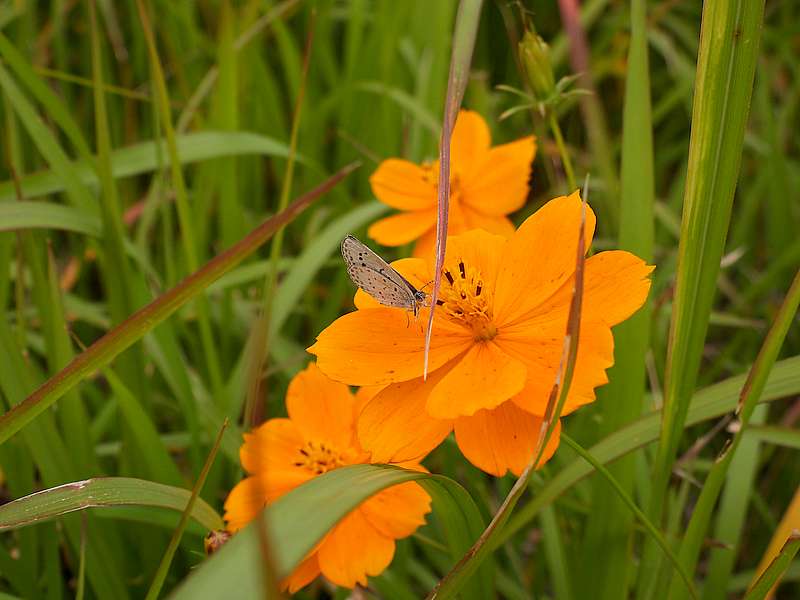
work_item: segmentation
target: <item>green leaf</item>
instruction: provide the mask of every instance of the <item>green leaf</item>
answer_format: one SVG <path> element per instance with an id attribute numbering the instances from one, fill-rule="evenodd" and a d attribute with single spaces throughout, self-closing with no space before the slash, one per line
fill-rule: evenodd
<path id="1" fill-rule="evenodd" d="M 163 508 L 179 511 L 184 510 L 191 493 L 184 489 L 135 478 L 109 477 L 83 480 L 43 490 L 0 506 L 0 530 L 16 529 L 62 516 L 69 513 L 91 508 L 123 506 L 145 506 Z M 223 528 L 222 518 L 209 505 L 199 498 L 190 516 L 209 530 Z"/>
<path id="2" fill-rule="evenodd" d="M 80 209 L 53 203 L 24 201 L 10 202 L 0 202 L 0 231 L 9 231 L 31 229 L 55 229 L 90 235 L 98 238 L 102 233 L 102 227 L 99 217 L 85 212 Z"/>
<path id="3" fill-rule="evenodd" d="M 655 466 L 652 505 L 649 510 L 650 517 L 660 518 L 660 503 L 664 496 L 696 381 L 713 301 L 717 287 L 717 277 L 730 219 L 733 198 L 738 178 L 744 132 L 747 121 L 765 1 L 733 2 L 726 0 L 712 0 L 703 3 L 703 19 L 696 77 L 692 124 L 679 251 L 679 260 L 670 334 L 669 355 L 665 378 L 664 423 Z"/>
<path id="4" fill-rule="evenodd" d="M 181 164 L 185 165 L 221 157 L 253 154 L 265 156 L 284 157 L 288 156 L 288 148 L 285 144 L 267 136 L 245 131 L 203 131 L 176 136 L 176 145 Z M 113 178 L 118 179 L 155 171 L 163 165 L 169 166 L 171 157 L 166 153 L 165 141 L 161 139 L 144 142 L 111 151 L 111 167 Z M 65 189 L 65 182 L 54 169 L 21 177 L 21 187 L 24 197 L 28 199 L 60 192 Z M 94 158 L 91 164 L 83 160 L 68 162 L 67 168 L 86 186 L 99 187 L 99 180 L 93 166 Z M 0 182 L 0 202 L 16 199 L 13 181 Z M 305 159 L 298 155 L 297 160 L 302 163 Z"/>
<path id="5" fill-rule="evenodd" d="M 745 596 L 745 600 L 761 600 L 767 597 L 772 589 L 780 580 L 800 548 L 800 531 L 795 530 L 786 542 L 779 553 L 772 561 L 768 567 Z"/>

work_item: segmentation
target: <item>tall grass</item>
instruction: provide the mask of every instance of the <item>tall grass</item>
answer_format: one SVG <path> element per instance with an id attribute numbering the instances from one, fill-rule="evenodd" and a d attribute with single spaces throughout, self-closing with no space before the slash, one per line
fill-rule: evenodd
<path id="1" fill-rule="evenodd" d="M 207 559 L 201 555 L 206 529 L 220 527 L 222 502 L 240 476 L 239 450 L 248 388 L 268 417 L 281 416 L 287 382 L 310 360 L 304 350 L 324 327 L 352 306 L 352 287 L 336 254 L 342 236 L 362 231 L 387 210 L 374 201 L 367 179 L 379 160 L 397 155 L 417 162 L 437 157 L 458 4 L 417 0 L 403 2 L 90 0 L 75 3 L 0 3 L 0 558 L 0 596 L 14 598 L 143 598 L 155 580 L 177 598 L 215 598 L 233 589 L 253 598 L 263 591 L 256 524 Z M 569 440 L 539 472 L 466 569 L 452 571 L 493 518 L 515 482 L 489 478 L 466 463 L 448 440 L 425 461 L 432 475 L 370 465 L 339 469 L 298 489 L 267 510 L 277 574 L 286 574 L 337 520 L 370 494 L 399 481 L 420 480 L 434 499 L 434 511 L 418 534 L 399 543 L 391 568 L 370 581 L 370 589 L 383 598 L 423 598 L 442 580 L 459 582 L 464 597 L 684 597 L 694 588 L 702 598 L 763 597 L 772 589 L 787 599 L 800 593 L 796 539 L 800 398 L 800 336 L 797 321 L 800 211 L 799 70 L 796 52 L 800 6 L 772 0 L 692 3 L 595 0 L 570 15 L 573 2 L 528 2 L 539 35 L 551 43 L 556 79 L 570 74 L 576 36 L 586 36 L 586 68 L 596 93 L 582 112 L 580 96 L 568 97 L 554 113 L 579 180 L 588 172 L 597 188 L 595 249 L 626 248 L 656 265 L 649 305 L 614 331 L 616 364 L 595 402 L 562 422 Z M 547 127 L 524 110 L 498 121 L 519 99 L 495 86 L 521 87 L 508 20 L 519 20 L 518 9 L 484 2 L 463 103 L 485 115 L 499 143 L 536 131 L 539 138 L 529 201 L 512 219 L 517 223 L 564 189 L 558 149 Z M 183 536 L 172 537 L 225 418 L 231 422 Z M 303 598 L 346 596 L 319 582 L 297 594 Z M 272 253 L 262 246 L 283 225 L 285 234 Z M 313 40 L 304 73 L 304 53 L 313 23 Z M 260 318 L 270 335 L 252 334 Z"/>

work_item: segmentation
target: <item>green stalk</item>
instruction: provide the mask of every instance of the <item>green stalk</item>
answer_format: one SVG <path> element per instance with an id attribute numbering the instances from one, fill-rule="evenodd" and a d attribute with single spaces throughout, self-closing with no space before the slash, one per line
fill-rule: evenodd
<path id="1" fill-rule="evenodd" d="M 97 149 L 96 168 L 101 187 L 100 204 L 103 228 L 102 243 L 103 252 L 101 261 L 104 290 L 108 297 L 113 323 L 120 323 L 137 308 L 134 277 L 125 250 L 125 233 L 116 181 L 113 176 L 111 162 L 112 151 L 106 102 L 103 88 L 103 59 L 94 0 L 89 1 L 93 84 L 94 118 Z M 124 376 L 124 380 L 145 400 L 150 397 L 146 383 L 147 379 L 140 376 L 144 371 L 144 358 L 141 352 L 124 357 L 119 367 Z"/>
<path id="2" fill-rule="evenodd" d="M 577 189 L 576 181 L 572 164 L 571 158 L 565 144 L 559 123 L 553 111 L 551 111 L 548 121 L 551 132 L 556 143 L 567 180 L 568 189 L 567 194 Z"/>
<path id="3" fill-rule="evenodd" d="M 619 248 L 631 252 L 649 263 L 653 260 L 654 219 L 654 175 L 650 85 L 647 38 L 646 0 L 632 0 L 630 4 L 631 34 L 623 118 Z M 595 513 L 604 515 L 603 519 L 589 519 L 582 556 L 587 569 L 583 594 L 606 600 L 626 597 L 630 578 L 633 515 L 605 481 L 595 477 L 592 490 L 592 506 Z M 614 329 L 615 365 L 608 372 L 609 384 L 596 391 L 601 417 L 600 435 L 609 435 L 637 419 L 642 413 L 645 388 L 645 359 L 649 347 L 651 310 L 647 302 L 637 313 Z M 608 469 L 627 496 L 632 496 L 634 488 L 635 457 L 630 456 L 616 462 Z M 600 553 L 605 557 L 602 561 L 592 560 Z"/>
<path id="4" fill-rule="evenodd" d="M 262 370 L 266 361 L 270 338 L 276 332 L 271 330 L 271 320 L 278 273 L 278 263 L 281 257 L 285 229 L 281 227 L 276 233 L 272 241 L 270 251 L 270 268 L 264 283 L 262 312 L 257 321 L 253 331 L 252 355 L 250 357 L 247 398 L 245 408 L 244 421 L 245 425 L 256 426 L 260 421 L 259 401 L 261 397 Z M 285 210 L 291 192 L 296 156 L 297 139 L 310 62 L 311 51 L 313 40 L 314 14 L 313 10 L 307 38 L 301 77 L 301 81 L 294 107 L 288 155 L 279 200 L 278 212 Z"/>
<path id="5" fill-rule="evenodd" d="M 662 433 L 654 468 L 649 516 L 656 522 L 661 518 L 663 503 L 698 372 L 729 222 L 733 197 L 738 177 L 745 128 L 748 115 L 763 16 L 764 0 L 709 0 L 703 4 L 703 17 L 697 67 L 687 174 L 679 250 L 679 260 L 666 369 Z M 649 586 L 656 568 L 651 553 L 645 556 L 641 571 L 640 586 Z"/>
<path id="6" fill-rule="evenodd" d="M 170 112 L 170 103 L 165 80 L 148 14 L 143 0 L 137 0 L 137 5 L 146 41 L 159 112 L 167 144 L 177 209 L 185 255 L 189 271 L 196 271 L 199 264 L 193 222 L 189 207 L 186 186 L 177 147 L 175 133 Z M 218 402 L 222 401 L 223 391 L 222 375 L 211 326 L 208 301 L 202 296 L 196 304 L 202 347 L 214 397 Z"/>
<path id="7" fill-rule="evenodd" d="M 144 600 L 157 600 L 167 576 L 171 564 L 186 527 L 192 515 L 194 507 L 218 452 L 228 422 L 225 420 L 209 453 L 199 476 L 192 490 L 178 524 L 172 536 L 146 596 Z"/>

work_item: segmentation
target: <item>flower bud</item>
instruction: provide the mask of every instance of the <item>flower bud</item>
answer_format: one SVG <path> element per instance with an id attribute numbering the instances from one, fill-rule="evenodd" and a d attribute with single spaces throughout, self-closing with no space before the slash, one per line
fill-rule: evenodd
<path id="1" fill-rule="evenodd" d="M 527 30 L 518 45 L 519 58 L 529 87 L 537 101 L 544 102 L 554 94 L 555 86 L 553 71 L 551 66 L 548 46 L 540 36 L 534 32 Z"/>

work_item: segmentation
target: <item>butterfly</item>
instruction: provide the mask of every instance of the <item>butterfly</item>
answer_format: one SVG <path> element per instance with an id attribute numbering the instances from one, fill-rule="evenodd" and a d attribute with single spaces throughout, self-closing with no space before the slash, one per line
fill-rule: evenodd
<path id="1" fill-rule="evenodd" d="M 415 318 L 419 315 L 420 308 L 429 306 L 429 297 L 424 291 L 419 290 L 378 255 L 352 235 L 347 235 L 341 243 L 341 252 L 347 266 L 347 272 L 353 283 L 371 296 L 380 303 L 386 306 L 402 308 L 413 312 Z"/>

